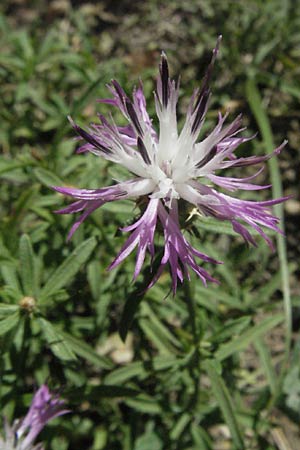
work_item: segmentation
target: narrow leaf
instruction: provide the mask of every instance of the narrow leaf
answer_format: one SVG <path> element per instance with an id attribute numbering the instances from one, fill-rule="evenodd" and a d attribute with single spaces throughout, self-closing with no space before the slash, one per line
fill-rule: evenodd
<path id="1" fill-rule="evenodd" d="M 184 430 L 188 424 L 191 420 L 190 414 L 184 413 L 182 414 L 181 414 L 170 433 L 170 436 L 173 441 L 178 440 L 182 434 Z"/>
<path id="2" fill-rule="evenodd" d="M 53 326 L 50 322 L 42 318 L 38 318 L 41 328 L 41 330 L 53 353 L 56 357 L 63 361 L 72 361 L 76 360 L 76 356 L 62 335 L 57 328 Z"/>
<path id="3" fill-rule="evenodd" d="M 143 330 L 145 334 L 153 345 L 156 346 L 160 353 L 163 354 L 171 355 L 177 352 L 173 345 L 168 341 L 156 324 L 146 319 L 140 319 L 139 324 Z"/>
<path id="4" fill-rule="evenodd" d="M 17 305 L 12 305 L 4 303 L 0 303 L 0 316 L 1 318 L 9 316 L 16 312 L 19 308 L 19 306 Z"/>
<path id="5" fill-rule="evenodd" d="M 0 336 L 2 336 L 4 335 L 14 328 L 18 324 L 20 317 L 19 310 L 12 314 L 6 318 L 0 321 Z"/>
<path id="6" fill-rule="evenodd" d="M 61 332 L 61 334 L 67 343 L 74 353 L 81 357 L 85 359 L 96 366 L 102 369 L 113 369 L 113 364 L 109 359 L 98 354 L 90 346 L 80 339 L 76 338 L 65 332 Z"/>
<path id="7" fill-rule="evenodd" d="M 124 343 L 126 339 L 127 334 L 133 321 L 135 315 L 144 296 L 151 281 L 153 272 L 155 274 L 159 267 L 161 258 L 161 254 L 159 252 L 155 257 L 152 263 L 152 268 L 149 267 L 144 269 L 144 279 L 140 282 L 136 283 L 136 286 L 127 299 L 123 311 L 121 321 L 119 328 L 119 334 Z"/>
<path id="8" fill-rule="evenodd" d="M 9 263 L 2 263 L 0 270 L 3 278 L 6 284 L 11 288 L 17 293 L 20 299 L 23 295 L 19 280 L 17 274 L 16 264 L 8 262 Z"/>
<path id="9" fill-rule="evenodd" d="M 124 306 L 119 327 L 119 335 L 123 342 L 125 342 L 128 332 L 132 324 L 135 315 L 143 298 L 143 295 L 138 295 L 138 289 L 135 289 L 133 293 L 128 297 Z"/>
<path id="10" fill-rule="evenodd" d="M 34 296 L 36 290 L 35 286 L 35 282 L 34 255 L 31 242 L 29 236 L 25 234 L 21 236 L 19 246 L 20 270 L 24 294 L 30 296 Z"/>
<path id="11" fill-rule="evenodd" d="M 158 314 L 153 310 L 150 308 L 149 303 L 144 302 L 142 305 L 142 313 L 145 313 L 156 328 L 161 336 L 168 341 L 174 345 L 179 348 L 181 348 L 181 344 L 179 340 L 176 338 L 162 321 Z"/>
<path id="12" fill-rule="evenodd" d="M 233 441 L 237 449 L 241 450 L 245 449 L 245 448 L 242 436 L 235 413 L 236 409 L 234 405 L 229 392 L 226 386 L 224 381 L 215 368 L 215 365 L 210 361 L 206 361 L 204 365 L 211 383 L 213 393 L 221 410 L 225 420 L 229 428 L 231 435 Z"/>
<path id="13" fill-rule="evenodd" d="M 56 292 L 57 292 L 68 284 L 79 270 L 82 264 L 88 259 L 96 245 L 96 241 L 94 237 L 88 239 L 79 245 L 71 254 L 55 271 L 46 283 L 42 289 L 40 296 L 41 300 L 49 297 Z"/>
<path id="14" fill-rule="evenodd" d="M 8 161 L 0 160 L 0 177 L 1 175 L 19 168 L 26 166 L 26 163 L 21 163 Z"/>
<path id="15" fill-rule="evenodd" d="M 120 368 L 115 370 L 109 374 L 105 378 L 105 384 L 120 384 L 132 378 L 137 377 L 141 380 L 146 378 L 151 375 L 151 371 L 156 371 L 165 370 L 171 368 L 176 369 L 183 364 L 185 364 L 185 360 L 172 357 L 159 356 L 152 359 L 154 360 L 147 362 L 136 362 L 129 364 L 125 367 Z"/>
<path id="16" fill-rule="evenodd" d="M 38 180 L 39 181 L 44 185 L 48 187 L 54 186 L 58 186 L 63 184 L 59 177 L 57 177 L 54 173 L 43 168 L 38 167 L 33 170 L 34 174 Z"/>
<path id="17" fill-rule="evenodd" d="M 143 413 L 152 414 L 161 414 L 161 407 L 156 400 L 152 397 L 143 394 L 134 398 L 126 399 L 125 398 L 124 403 L 125 403 L 132 408 Z"/>
<path id="18" fill-rule="evenodd" d="M 268 382 L 272 394 L 276 393 L 277 386 L 277 382 L 276 384 L 277 379 L 275 371 L 272 362 L 271 356 L 269 351 L 261 336 L 254 341 L 254 345 L 257 351 Z"/>
<path id="19" fill-rule="evenodd" d="M 140 391 L 136 389 L 113 385 L 100 385 L 102 386 L 93 387 L 91 388 L 91 392 L 88 394 L 94 398 L 102 397 L 111 398 L 120 397 L 118 398 L 127 397 L 135 397 L 140 394 Z"/>
<path id="20" fill-rule="evenodd" d="M 284 320 L 283 315 L 279 314 L 268 318 L 262 321 L 258 324 L 246 330 L 243 334 L 236 337 L 227 343 L 221 345 L 215 354 L 217 360 L 221 361 L 227 358 L 236 352 L 240 351 L 244 349 L 251 343 L 256 339 L 260 337 L 266 333 L 277 325 Z"/>
<path id="21" fill-rule="evenodd" d="M 232 236 L 239 236 L 239 234 L 234 231 L 230 223 L 225 222 L 221 222 L 215 219 L 208 217 L 201 217 L 194 224 L 199 228 L 209 232 L 226 234 Z M 255 236 L 259 236 L 259 233 L 250 226 L 245 225 L 245 227 L 251 235 Z M 267 229 L 265 231 L 267 235 L 275 235 L 275 232 Z"/>
<path id="22" fill-rule="evenodd" d="M 210 450 L 212 447 L 212 443 L 210 438 L 208 434 L 203 428 L 198 425 L 192 422 L 191 427 L 191 433 L 194 443 L 198 446 L 194 448 L 197 448 L 203 450 Z"/>

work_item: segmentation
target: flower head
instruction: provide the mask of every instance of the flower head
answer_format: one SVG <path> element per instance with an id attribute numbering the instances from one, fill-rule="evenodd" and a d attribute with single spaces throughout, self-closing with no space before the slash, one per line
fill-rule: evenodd
<path id="1" fill-rule="evenodd" d="M 134 280 L 140 272 L 148 250 L 152 259 L 155 253 L 154 240 L 155 232 L 158 222 L 163 227 L 164 251 L 158 271 L 154 276 L 150 286 L 156 282 L 166 265 L 169 264 L 172 280 L 172 289 L 175 294 L 178 280 L 182 282 L 185 276 L 189 277 L 189 269 L 193 270 L 206 285 L 206 280 L 215 281 L 198 263 L 196 258 L 213 263 L 219 262 L 193 248 L 180 231 L 178 210 L 179 200 L 188 202 L 198 209 L 200 215 L 209 216 L 222 221 L 230 221 L 235 231 L 243 236 L 246 241 L 255 245 L 254 240 L 245 224 L 250 225 L 272 246 L 271 241 L 262 228 L 263 226 L 279 233 L 278 219 L 271 214 L 270 207 L 283 201 L 284 198 L 260 202 L 241 200 L 219 191 L 218 187 L 226 191 L 265 189 L 271 187 L 253 184 L 252 180 L 261 172 L 262 168 L 253 175 L 245 178 L 234 178 L 222 175 L 222 171 L 228 168 L 243 167 L 263 163 L 272 156 L 279 153 L 285 143 L 266 156 L 236 157 L 235 151 L 239 145 L 252 138 L 241 137 L 241 115 L 231 123 L 225 126 L 227 115 L 219 115 L 217 126 L 203 140 L 199 140 L 199 135 L 206 116 L 210 95 L 209 85 L 215 60 L 218 52 L 220 37 L 203 80 L 201 89 L 195 90 L 188 106 L 185 122 L 180 132 L 178 132 L 176 110 L 179 88 L 178 83 L 170 79 L 166 55 L 162 52 L 155 96 L 156 111 L 159 122 L 159 134 L 155 129 L 147 112 L 142 83 L 134 92 L 131 100 L 114 79 L 108 88 L 113 97 L 99 101 L 117 107 L 128 121 L 127 127 L 118 127 L 112 120 L 109 122 L 99 114 L 100 124 L 91 124 L 89 129 L 84 130 L 70 119 L 75 130 L 85 142 L 79 149 L 78 153 L 89 152 L 125 167 L 134 177 L 129 180 L 99 189 L 76 189 L 64 187 L 54 187 L 59 192 L 77 200 L 58 213 L 73 213 L 82 212 L 69 233 L 69 238 L 85 218 L 104 203 L 124 199 L 147 198 L 147 206 L 138 221 L 122 230 L 132 233 L 109 268 L 117 267 L 137 246 L 137 253 Z"/>
<path id="2" fill-rule="evenodd" d="M 46 385 L 42 385 L 33 397 L 31 405 L 25 417 L 22 419 L 15 421 L 12 427 L 5 423 L 5 439 L 4 441 L 0 438 L 1 449 L 6 450 L 42 450 L 43 448 L 42 444 L 33 445 L 35 439 L 40 432 L 48 422 L 54 418 L 67 413 L 69 411 L 64 408 L 64 401 L 60 399 L 57 395 L 51 393 Z"/>

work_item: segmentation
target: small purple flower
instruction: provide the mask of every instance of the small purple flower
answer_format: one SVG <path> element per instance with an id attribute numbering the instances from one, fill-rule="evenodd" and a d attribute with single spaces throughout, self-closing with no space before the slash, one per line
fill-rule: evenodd
<path id="1" fill-rule="evenodd" d="M 223 169 L 256 165 L 264 162 L 274 155 L 279 154 L 286 142 L 266 156 L 237 157 L 234 152 L 239 145 L 251 139 L 238 135 L 242 131 L 240 115 L 230 124 L 225 126 L 227 115 L 219 114 L 218 123 L 211 133 L 200 142 L 198 138 L 205 119 L 210 97 L 209 84 L 221 37 L 220 37 L 203 80 L 201 89 L 195 89 L 188 107 L 185 122 L 179 133 L 177 126 L 176 108 L 178 97 L 179 85 L 169 78 L 169 71 L 166 55 L 162 53 L 155 97 L 156 112 L 159 120 L 159 134 L 155 129 L 147 112 L 142 83 L 134 92 L 131 100 L 115 80 L 107 87 L 112 95 L 112 99 L 104 99 L 99 101 L 117 107 L 128 121 L 127 127 L 118 127 L 113 121 L 109 122 L 99 114 L 100 124 L 91 124 L 87 132 L 70 119 L 75 130 L 85 142 L 78 150 L 79 153 L 89 152 L 125 167 L 134 177 L 128 181 L 120 182 L 110 187 L 88 190 L 63 187 L 53 187 L 59 192 L 77 200 L 57 213 L 71 213 L 82 212 L 70 231 L 69 238 L 88 215 L 103 204 L 121 199 L 136 199 L 141 196 L 147 199 L 147 207 L 137 222 L 122 230 L 132 233 L 110 266 L 110 270 L 120 264 L 137 246 L 137 256 L 134 274 L 134 280 L 139 275 L 148 249 L 152 260 L 155 254 L 154 241 L 155 232 L 158 222 L 163 229 L 164 243 L 164 251 L 159 268 L 149 287 L 157 281 L 166 265 L 170 267 L 173 293 L 176 293 L 178 279 L 182 283 L 185 277 L 189 277 L 189 269 L 193 270 L 206 285 L 206 280 L 215 281 L 197 262 L 196 258 L 213 263 L 219 262 L 198 251 L 189 243 L 180 230 L 178 209 L 184 200 L 197 208 L 200 216 L 208 216 L 223 221 L 231 221 L 234 230 L 244 238 L 246 242 L 256 245 L 255 241 L 243 223 L 251 226 L 263 237 L 272 249 L 272 243 L 261 227 L 268 228 L 279 233 L 278 220 L 270 211 L 270 206 L 283 202 L 285 198 L 259 202 L 238 199 L 219 191 L 213 185 L 227 191 L 265 189 L 271 187 L 258 185 L 251 182 L 263 169 L 263 167 L 250 177 L 242 178 L 233 178 L 222 175 Z"/>
<path id="2" fill-rule="evenodd" d="M 69 412 L 68 410 L 64 409 L 64 401 L 60 399 L 57 395 L 51 393 L 46 385 L 42 385 L 33 397 L 31 405 L 26 416 L 22 419 L 15 421 L 11 428 L 6 422 L 5 427 L 5 440 L 0 439 L 1 450 L 42 450 L 43 448 L 42 444 L 33 445 L 35 439 L 47 423 L 54 418 Z"/>

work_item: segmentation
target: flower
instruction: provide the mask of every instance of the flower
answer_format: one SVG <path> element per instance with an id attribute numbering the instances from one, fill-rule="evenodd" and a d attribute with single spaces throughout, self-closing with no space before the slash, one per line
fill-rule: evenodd
<path id="1" fill-rule="evenodd" d="M 5 425 L 5 441 L 0 436 L 0 446 L 1 450 L 43 450 L 42 444 L 32 445 L 37 436 L 47 423 L 54 418 L 67 413 L 69 411 L 62 408 L 65 402 L 58 397 L 58 396 L 51 393 L 46 385 L 42 385 L 33 397 L 31 405 L 26 416 L 22 419 L 15 421 L 11 428 L 6 422 Z"/>
<path id="2" fill-rule="evenodd" d="M 271 214 L 270 207 L 286 199 L 282 198 L 259 202 L 238 199 L 221 192 L 217 188 L 227 191 L 265 189 L 271 187 L 257 185 L 250 182 L 262 171 L 263 167 L 250 177 L 242 178 L 232 178 L 218 173 L 223 169 L 256 165 L 264 162 L 281 151 L 286 142 L 266 156 L 236 157 L 235 151 L 239 145 L 253 138 L 239 136 L 242 129 L 240 115 L 231 124 L 224 126 L 228 113 L 223 116 L 219 113 L 218 122 L 212 132 L 200 142 L 198 138 L 206 116 L 210 95 L 209 84 L 221 37 L 219 37 L 200 89 L 194 91 L 188 107 L 185 122 L 179 133 L 177 126 L 176 107 L 178 98 L 179 84 L 170 79 L 167 58 L 162 52 L 155 96 L 156 113 L 159 121 L 159 134 L 155 129 L 147 112 L 142 83 L 133 92 L 132 101 L 126 94 L 120 85 L 114 79 L 108 87 L 113 97 L 99 101 L 117 107 L 128 121 L 128 126 L 121 127 L 99 115 L 100 123 L 90 125 L 90 129 L 84 130 L 70 119 L 74 129 L 85 142 L 78 150 L 79 153 L 89 152 L 123 166 L 133 175 L 132 179 L 99 189 L 75 189 L 67 187 L 53 187 L 56 191 L 74 198 L 76 202 L 56 212 L 63 214 L 82 212 L 70 231 L 69 238 L 88 215 L 105 203 L 123 199 L 134 199 L 142 197 L 147 199 L 147 206 L 139 219 L 134 224 L 122 229 L 131 234 L 110 266 L 110 270 L 118 265 L 137 247 L 137 254 L 134 276 L 135 280 L 142 269 L 147 250 L 153 260 L 155 252 L 154 239 L 158 221 L 163 228 L 164 244 L 164 251 L 159 268 L 148 288 L 157 281 L 165 266 L 169 263 L 172 280 L 172 291 L 176 293 L 178 280 L 182 283 L 185 276 L 189 278 L 189 270 L 194 271 L 206 285 L 206 280 L 215 281 L 197 262 L 196 258 L 213 263 L 220 263 L 192 247 L 180 230 L 178 207 L 182 201 L 188 202 L 198 209 L 200 215 L 209 216 L 221 221 L 231 221 L 234 230 L 238 233 L 249 243 L 257 245 L 245 224 L 255 229 L 272 248 L 272 242 L 261 227 L 265 227 L 280 233 L 277 225 L 279 220 Z"/>

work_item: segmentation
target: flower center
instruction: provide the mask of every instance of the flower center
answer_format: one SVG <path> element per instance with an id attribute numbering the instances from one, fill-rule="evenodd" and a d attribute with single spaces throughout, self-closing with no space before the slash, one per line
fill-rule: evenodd
<path id="1" fill-rule="evenodd" d="M 165 177 L 167 178 L 162 179 L 158 184 L 160 191 L 163 196 L 167 196 L 170 190 L 174 190 L 173 181 L 171 178 Z"/>

